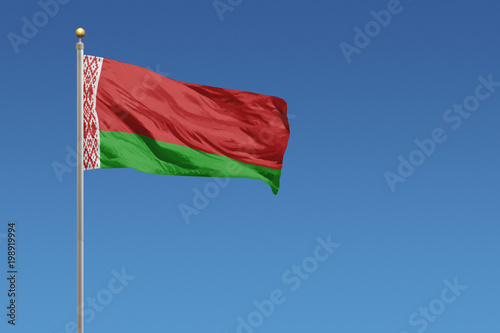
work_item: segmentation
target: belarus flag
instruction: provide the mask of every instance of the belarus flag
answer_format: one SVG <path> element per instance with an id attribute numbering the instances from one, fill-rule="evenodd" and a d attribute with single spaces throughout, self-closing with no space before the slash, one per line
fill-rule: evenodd
<path id="1" fill-rule="evenodd" d="M 93 56 L 84 56 L 84 170 L 103 168 L 131 168 L 151 174 L 246 178 L 260 179 L 270 185 L 274 193 L 278 193 L 282 162 L 289 136 L 286 102 L 280 98 L 236 90 L 218 88 L 176 81 L 140 67 Z"/>

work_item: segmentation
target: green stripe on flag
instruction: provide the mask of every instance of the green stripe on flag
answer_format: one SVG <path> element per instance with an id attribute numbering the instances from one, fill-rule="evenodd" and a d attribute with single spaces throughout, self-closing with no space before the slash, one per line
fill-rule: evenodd
<path id="1" fill-rule="evenodd" d="M 184 146 L 158 141 L 143 135 L 110 131 L 100 131 L 100 142 L 101 168 L 132 168 L 145 173 L 164 175 L 173 175 L 236 178 L 246 178 L 259 179 L 270 185 L 274 194 L 278 193 L 281 170 L 264 167 L 240 162 L 226 156 L 207 153 Z"/>

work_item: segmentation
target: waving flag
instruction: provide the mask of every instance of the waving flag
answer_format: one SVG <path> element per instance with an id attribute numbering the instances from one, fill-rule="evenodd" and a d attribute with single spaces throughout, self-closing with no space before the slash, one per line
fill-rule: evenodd
<path id="1" fill-rule="evenodd" d="M 175 81 L 144 68 L 107 59 L 87 55 L 84 59 L 84 104 L 83 108 L 84 126 L 84 170 L 103 168 L 131 168 L 151 174 L 245 178 L 259 179 L 270 185 L 274 194 L 278 192 L 283 158 L 289 137 L 286 102 L 279 98 L 260 94 Z"/>

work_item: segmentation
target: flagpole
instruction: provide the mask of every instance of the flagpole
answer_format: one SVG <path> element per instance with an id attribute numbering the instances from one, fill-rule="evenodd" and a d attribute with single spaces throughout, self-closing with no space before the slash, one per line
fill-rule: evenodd
<path id="1" fill-rule="evenodd" d="M 84 29 L 78 28 L 75 34 L 80 39 L 76 45 L 77 55 L 77 333 L 84 333 L 84 311 L 83 307 L 84 301 L 84 195 L 83 140 L 83 86 L 84 82 L 83 71 L 84 45 L 81 40 L 85 35 Z"/>

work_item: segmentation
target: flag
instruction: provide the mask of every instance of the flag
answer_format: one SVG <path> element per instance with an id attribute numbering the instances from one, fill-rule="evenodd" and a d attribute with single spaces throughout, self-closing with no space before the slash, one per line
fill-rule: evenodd
<path id="1" fill-rule="evenodd" d="M 274 194 L 278 192 L 283 159 L 289 136 L 286 102 L 281 98 L 248 92 L 181 82 L 166 77 L 144 68 L 108 59 L 86 55 L 84 59 L 84 106 L 83 110 L 84 124 L 84 169 L 115 168 L 132 168 L 145 173 L 172 175 L 243 178 L 259 179 L 270 185 Z"/>

